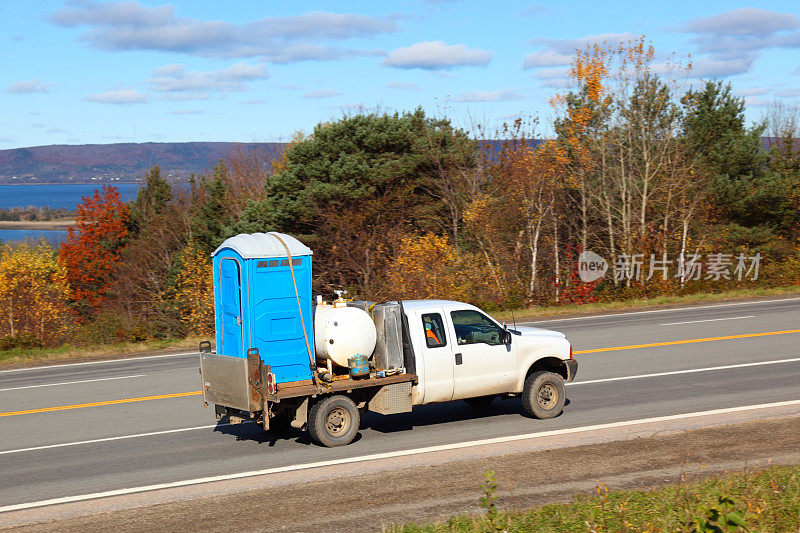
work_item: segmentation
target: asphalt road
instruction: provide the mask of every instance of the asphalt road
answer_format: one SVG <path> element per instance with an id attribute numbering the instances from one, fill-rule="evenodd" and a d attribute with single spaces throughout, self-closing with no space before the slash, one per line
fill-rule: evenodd
<path id="1" fill-rule="evenodd" d="M 300 431 L 279 438 L 251 424 L 235 426 L 217 425 L 212 408 L 204 408 L 198 392 L 200 384 L 196 355 L 165 356 L 0 372 L 0 511 L 5 506 L 133 487 L 474 440 L 676 414 L 800 399 L 800 330 L 800 304 L 800 298 L 779 301 L 713 305 L 696 308 L 583 318 L 548 320 L 530 324 L 566 332 L 580 360 L 578 380 L 568 386 L 568 403 L 562 416 L 545 422 L 521 417 L 519 400 L 496 401 L 490 409 L 476 410 L 461 402 L 419 407 L 411 414 L 384 416 L 369 413 L 363 416 L 359 438 L 348 447 L 329 449 L 317 447 Z M 735 337 L 701 342 L 677 343 L 684 340 Z"/>

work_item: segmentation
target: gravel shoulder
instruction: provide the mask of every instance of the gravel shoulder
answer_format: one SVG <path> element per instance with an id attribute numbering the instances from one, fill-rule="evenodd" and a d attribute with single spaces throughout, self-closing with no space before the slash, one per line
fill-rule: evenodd
<path id="1" fill-rule="evenodd" d="M 795 464 L 800 462 L 800 407 L 754 411 L 566 435 L 298 471 L 13 512 L 0 515 L 0 525 L 15 531 L 229 531 L 378 531 L 393 523 L 441 521 L 455 514 L 480 512 L 479 504 L 481 476 L 485 470 L 497 471 L 499 506 L 505 509 L 523 509 L 546 503 L 568 501 L 577 493 L 593 492 L 601 482 L 610 489 L 632 488 L 645 489 L 742 469 L 758 469 L 771 464 Z"/>

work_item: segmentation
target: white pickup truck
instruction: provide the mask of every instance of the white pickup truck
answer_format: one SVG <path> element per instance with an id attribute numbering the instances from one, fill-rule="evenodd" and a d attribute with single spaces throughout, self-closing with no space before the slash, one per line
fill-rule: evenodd
<path id="1" fill-rule="evenodd" d="M 574 380 L 577 368 L 570 343 L 562 333 L 531 327 L 508 328 L 477 307 L 464 303 L 440 300 L 405 300 L 361 306 L 365 312 L 371 312 L 379 331 L 393 326 L 385 314 L 379 321 L 375 317 L 376 305 L 395 311 L 398 335 L 385 337 L 375 350 L 391 351 L 393 342 L 399 357 L 395 365 L 371 363 L 369 375 L 359 379 L 348 373 L 327 372 L 324 363 L 312 363 L 313 379 L 278 384 L 270 368 L 270 355 L 248 349 L 246 375 L 221 359 L 235 359 L 212 353 L 208 344 L 201 346 L 201 370 L 205 402 L 216 404 L 217 417 L 227 416 L 233 423 L 251 419 L 263 425 L 264 429 L 277 430 L 293 427 L 308 430 L 316 443 L 327 447 L 350 444 L 358 431 L 361 412 L 370 411 L 385 414 L 408 412 L 415 406 L 461 399 L 476 407 L 486 406 L 497 397 L 520 397 L 524 414 L 538 418 L 551 418 L 560 415 L 566 399 L 564 382 Z M 335 342 L 316 334 L 313 342 L 319 345 Z"/>

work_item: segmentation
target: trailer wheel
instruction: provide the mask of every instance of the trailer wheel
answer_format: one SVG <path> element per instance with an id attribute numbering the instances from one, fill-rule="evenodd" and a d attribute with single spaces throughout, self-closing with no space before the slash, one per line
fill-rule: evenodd
<path id="1" fill-rule="evenodd" d="M 531 374 L 525 381 L 523 392 L 521 397 L 523 410 L 527 415 L 542 419 L 554 418 L 561 413 L 566 400 L 565 385 L 562 377 L 555 373 L 544 371 L 539 371 Z"/>
<path id="2" fill-rule="evenodd" d="M 355 403 L 345 395 L 334 395 L 323 399 L 312 406 L 308 422 L 308 430 L 313 441 L 322 446 L 333 447 L 347 445 L 353 440 L 359 428 L 360 416 Z"/>
<path id="3" fill-rule="evenodd" d="M 486 396 L 482 396 L 463 399 L 467 404 L 474 408 L 487 408 L 493 402 L 496 397 L 495 395 L 488 395 Z"/>

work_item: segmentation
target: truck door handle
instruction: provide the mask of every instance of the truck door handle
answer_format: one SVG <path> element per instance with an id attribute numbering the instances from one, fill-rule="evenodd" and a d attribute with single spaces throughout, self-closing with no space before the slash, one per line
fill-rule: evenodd
<path id="1" fill-rule="evenodd" d="M 455 364 L 457 365 L 461 365 L 462 363 L 462 354 L 460 353 L 456 353 L 455 356 Z"/>

